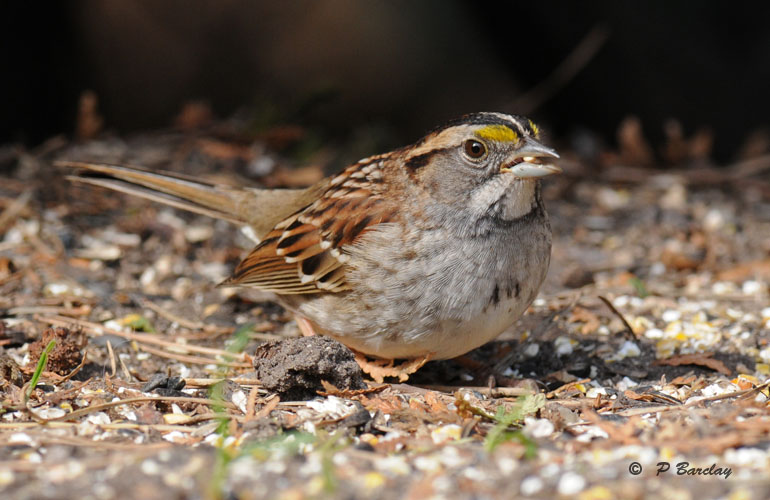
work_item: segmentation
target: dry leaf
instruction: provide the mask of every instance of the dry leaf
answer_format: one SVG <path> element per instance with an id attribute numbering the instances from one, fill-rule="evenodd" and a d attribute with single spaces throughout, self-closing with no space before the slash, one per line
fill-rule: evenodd
<path id="1" fill-rule="evenodd" d="M 600 327 L 601 323 L 597 315 L 589 310 L 579 306 L 574 306 L 568 321 L 570 323 L 576 323 L 581 322 L 585 324 L 580 329 L 580 334 L 586 335 L 594 332 Z"/>
<path id="2" fill-rule="evenodd" d="M 691 364 L 706 367 L 730 377 L 732 373 L 731 371 L 722 361 L 711 358 L 711 354 L 686 354 L 684 355 L 679 355 L 656 361 L 654 365 L 678 366 Z"/>
<path id="3" fill-rule="evenodd" d="M 670 385 L 679 386 L 689 385 L 693 383 L 696 379 L 695 375 L 686 375 L 677 377 L 670 381 Z"/>
<path id="4" fill-rule="evenodd" d="M 623 392 L 624 396 L 630 399 L 638 401 L 644 401 L 649 402 L 654 400 L 653 396 L 649 394 L 640 394 L 630 389 Z"/>
<path id="5" fill-rule="evenodd" d="M 331 396 L 329 395 L 345 398 L 353 398 L 351 397 L 382 391 L 389 386 L 385 385 L 376 387 L 371 387 L 364 389 L 351 390 L 349 389 L 342 390 L 325 380 L 321 380 L 321 384 L 324 389 L 323 391 L 317 391 L 318 394 L 322 396 Z"/>
<path id="6" fill-rule="evenodd" d="M 716 276 L 719 281 L 726 281 L 740 282 L 752 278 L 761 278 L 766 279 L 770 278 L 770 259 L 761 260 L 741 263 L 735 266 L 720 272 Z"/>

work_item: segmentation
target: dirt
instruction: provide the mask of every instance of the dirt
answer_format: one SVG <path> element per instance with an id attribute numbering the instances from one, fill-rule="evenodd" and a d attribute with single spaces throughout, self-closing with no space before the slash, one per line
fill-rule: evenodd
<path id="1" fill-rule="evenodd" d="M 325 337 L 313 336 L 267 343 L 258 347 L 254 355 L 254 365 L 257 376 L 265 389 L 278 394 L 285 400 L 306 400 L 315 397 L 319 391 L 325 391 L 322 380 L 341 390 L 357 390 L 366 389 L 362 370 L 356 362 L 354 353 L 338 341 Z"/>
<path id="2" fill-rule="evenodd" d="M 55 341 L 55 344 L 48 355 L 48 362 L 47 366 L 48 370 L 63 376 L 67 375 L 77 368 L 83 360 L 83 349 L 87 343 L 86 337 L 79 333 L 73 332 L 66 328 L 49 328 L 43 331 L 41 339 L 31 343 L 29 346 L 29 352 L 32 362 L 36 364 L 42 353 L 51 341 Z"/>

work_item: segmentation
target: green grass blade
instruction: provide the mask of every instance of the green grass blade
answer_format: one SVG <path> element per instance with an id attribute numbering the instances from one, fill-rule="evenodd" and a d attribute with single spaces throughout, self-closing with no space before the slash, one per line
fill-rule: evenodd
<path id="1" fill-rule="evenodd" d="M 47 364 L 49 354 L 52 351 L 56 344 L 56 340 L 52 339 L 41 354 L 36 367 L 25 394 L 25 402 L 28 400 L 32 392 L 36 386 L 41 374 L 44 370 Z"/>

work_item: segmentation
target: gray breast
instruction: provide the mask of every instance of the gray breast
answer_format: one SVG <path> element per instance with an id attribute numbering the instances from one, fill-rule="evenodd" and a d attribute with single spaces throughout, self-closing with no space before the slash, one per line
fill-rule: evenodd
<path id="1" fill-rule="evenodd" d="M 506 222 L 491 218 L 480 220 L 474 231 L 459 235 L 449 227 L 422 228 L 418 231 L 411 226 L 396 224 L 386 224 L 366 235 L 367 242 L 359 244 L 351 253 L 351 262 L 356 262 L 347 277 L 354 291 L 348 299 L 361 305 L 359 324 L 362 335 L 371 336 L 399 330 L 403 336 L 416 336 L 447 320 L 466 321 L 502 299 L 517 295 L 527 302 L 531 301 L 545 276 L 550 256 L 550 230 L 544 210 L 537 208 L 523 218 Z"/>

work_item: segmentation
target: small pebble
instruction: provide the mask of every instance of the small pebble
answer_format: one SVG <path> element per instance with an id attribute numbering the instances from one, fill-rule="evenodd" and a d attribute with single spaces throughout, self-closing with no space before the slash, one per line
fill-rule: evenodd
<path id="1" fill-rule="evenodd" d="M 544 419 L 538 419 L 531 417 L 525 417 L 525 425 L 522 431 L 527 435 L 536 439 L 541 438 L 545 438 L 553 434 L 555 430 L 554 424 L 550 420 Z"/>
<path id="2" fill-rule="evenodd" d="M 667 310 L 661 315 L 662 320 L 669 323 L 675 321 L 679 320 L 681 317 L 681 312 L 677 310 Z"/>
<path id="3" fill-rule="evenodd" d="M 536 494 L 542 490 L 544 485 L 542 480 L 538 477 L 534 476 L 527 476 L 521 483 L 520 487 L 520 491 L 523 496 L 532 496 Z"/>
<path id="4" fill-rule="evenodd" d="M 566 356 L 572 354 L 574 350 L 573 346 L 576 342 L 568 337 L 564 336 L 559 336 L 554 341 L 554 346 L 556 354 L 561 357 Z"/>
<path id="5" fill-rule="evenodd" d="M 746 295 L 753 295 L 758 294 L 763 291 L 763 284 L 757 281 L 750 280 L 743 283 L 742 288 L 742 292 Z"/>
<path id="6" fill-rule="evenodd" d="M 665 333 L 661 330 L 657 328 L 651 328 L 646 331 L 644 335 L 648 338 L 653 339 L 658 339 L 663 338 L 664 334 Z"/>
<path id="7" fill-rule="evenodd" d="M 634 341 L 627 340 L 614 355 L 610 357 L 610 360 L 615 361 L 619 361 L 629 357 L 637 357 L 641 355 L 641 351 L 638 345 Z"/>
<path id="8" fill-rule="evenodd" d="M 586 485 L 586 480 L 581 476 L 572 472 L 566 472 L 560 479 L 557 487 L 559 494 L 567 496 L 568 495 L 575 495 L 584 489 Z"/>

